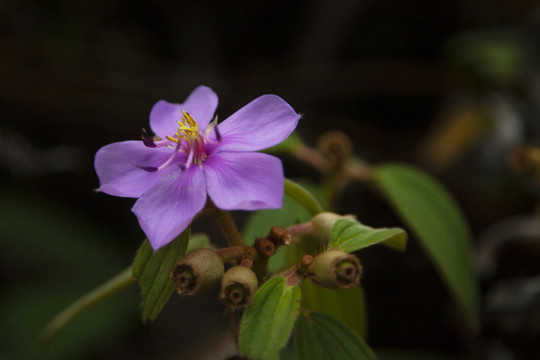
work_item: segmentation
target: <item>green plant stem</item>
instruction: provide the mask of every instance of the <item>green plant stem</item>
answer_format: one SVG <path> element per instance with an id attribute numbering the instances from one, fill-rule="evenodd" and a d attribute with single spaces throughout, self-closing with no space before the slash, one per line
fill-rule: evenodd
<path id="1" fill-rule="evenodd" d="M 285 179 L 285 194 L 292 198 L 300 204 L 313 216 L 323 211 L 322 207 L 312 195 L 302 187 L 298 184 L 289 179 Z"/>
<path id="2" fill-rule="evenodd" d="M 40 341 L 43 345 L 49 343 L 52 339 L 63 327 L 77 316 L 94 305 L 105 299 L 124 288 L 133 283 L 135 280 L 132 276 L 132 269 L 131 266 L 117 275 L 82 297 L 58 314 L 55 318 L 51 320 L 43 330 L 40 336 Z"/>
<path id="3" fill-rule="evenodd" d="M 230 245 L 233 246 L 243 246 L 244 244 L 241 236 L 231 216 L 230 212 L 222 210 L 216 207 L 214 214 L 220 223 L 223 231 L 227 237 Z"/>

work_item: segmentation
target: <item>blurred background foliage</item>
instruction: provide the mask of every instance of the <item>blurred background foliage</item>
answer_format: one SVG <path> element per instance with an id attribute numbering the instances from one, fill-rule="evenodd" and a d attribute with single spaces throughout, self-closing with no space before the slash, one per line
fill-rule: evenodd
<path id="1" fill-rule="evenodd" d="M 144 237 L 130 211 L 133 201 L 94 193 L 98 183 L 92 164 L 96 149 L 111 142 L 139 138 L 141 127 L 148 127 L 148 114 L 156 100 L 181 101 L 200 83 L 212 87 L 220 97 L 219 115 L 221 120 L 260 94 L 277 93 L 304 115 L 297 132 L 312 146 L 324 131 L 339 129 L 352 138 L 356 156 L 373 163 L 390 160 L 410 162 L 433 173 L 450 189 L 464 209 L 476 239 L 477 265 L 483 293 L 483 328 L 474 339 L 463 333 L 462 321 L 424 252 L 412 240 L 405 254 L 374 247 L 360 254 L 366 273 L 363 280 L 369 318 L 368 342 L 382 359 L 421 358 L 418 352 L 451 358 L 539 359 L 540 319 L 540 224 L 537 218 L 538 177 L 522 165 L 536 161 L 530 152 L 514 152 L 519 145 L 540 146 L 540 6 L 533 0 L 410 1 L 328 0 L 306 1 L 102 1 L 6 1 L 0 2 L 0 318 L 0 358 L 14 359 L 215 358 L 234 354 L 223 309 L 214 292 L 189 299 L 174 297 L 154 323 L 141 325 L 135 286 L 93 309 L 64 330 L 45 350 L 37 345 L 39 331 L 53 314 L 127 266 Z M 357 184 L 346 187 L 337 205 L 339 213 L 355 213 L 361 221 L 372 226 L 402 226 L 391 210 L 372 189 Z M 288 157 L 283 158 L 287 176 L 321 180 L 313 168 Z M 208 232 L 214 241 L 223 241 L 211 219 L 201 219 L 193 230 Z M 246 215 L 237 213 L 238 222 Z"/>

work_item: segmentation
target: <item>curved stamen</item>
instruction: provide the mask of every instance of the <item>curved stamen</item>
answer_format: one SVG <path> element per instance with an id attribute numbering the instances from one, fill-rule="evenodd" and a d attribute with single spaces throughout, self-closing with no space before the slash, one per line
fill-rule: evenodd
<path id="1" fill-rule="evenodd" d="M 141 140 L 142 140 L 144 145 L 148 147 L 152 147 L 152 148 L 156 147 L 156 145 L 154 141 L 150 135 L 147 132 L 145 128 L 142 128 Z"/>
<path id="2" fill-rule="evenodd" d="M 201 166 L 207 156 L 207 150 L 205 144 L 208 142 L 214 143 L 215 141 L 208 138 L 209 131 L 212 131 L 212 127 L 215 128 L 217 142 L 221 141 L 221 135 L 216 127 L 216 118 L 214 124 L 210 127 L 206 129 L 206 136 L 200 130 L 197 123 L 190 114 L 182 110 L 182 116 L 180 121 L 177 121 L 178 127 L 176 133 L 172 136 L 168 136 L 163 140 L 155 140 L 149 136 L 144 128 L 141 137 L 146 146 L 152 148 L 176 144 L 172 155 L 163 163 L 157 167 L 140 165 L 133 165 L 143 170 L 150 172 L 155 172 L 161 170 L 173 162 L 176 155 L 180 150 L 188 155 L 185 164 L 177 164 L 183 170 L 187 170 L 194 163 Z"/>
<path id="3" fill-rule="evenodd" d="M 222 137 L 217 125 L 214 127 L 215 135 L 216 133 L 216 138 L 218 142 L 221 142 L 222 138 Z"/>
<path id="4" fill-rule="evenodd" d="M 152 148 L 161 147 L 169 145 L 171 141 L 167 139 L 163 140 L 162 140 L 157 137 L 153 138 L 153 137 L 149 135 L 145 128 L 142 129 L 141 140 L 142 140 L 144 145 Z"/>
<path id="5" fill-rule="evenodd" d="M 179 152 L 181 145 L 180 141 L 175 148 L 171 156 L 162 164 L 157 168 L 159 172 L 160 169 L 161 170 L 172 162 L 178 152 Z"/>
<path id="6" fill-rule="evenodd" d="M 186 163 L 186 170 L 189 169 L 190 166 L 192 162 L 194 153 L 194 149 L 193 145 L 190 149 L 190 150 Z"/>
<path id="7" fill-rule="evenodd" d="M 159 166 L 157 167 L 134 164 L 132 165 L 142 170 L 149 172 L 156 172 L 161 170 L 172 162 L 176 155 L 180 149 L 180 147 L 181 143 L 177 143 L 177 145 L 174 150 L 170 157 L 163 163 Z"/>

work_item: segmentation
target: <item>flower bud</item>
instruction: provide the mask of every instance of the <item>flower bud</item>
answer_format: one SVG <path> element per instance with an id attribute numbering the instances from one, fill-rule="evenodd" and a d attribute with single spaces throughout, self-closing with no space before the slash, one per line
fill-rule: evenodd
<path id="1" fill-rule="evenodd" d="M 249 268 L 242 266 L 236 266 L 229 269 L 224 275 L 222 279 L 222 289 L 219 298 L 226 302 L 228 306 L 234 309 L 245 306 L 250 303 L 253 295 L 257 289 L 258 285 L 258 281 L 254 272 Z"/>
<path id="2" fill-rule="evenodd" d="M 311 219 L 311 223 L 312 227 L 311 232 L 312 237 L 320 244 L 326 244 L 329 242 L 331 230 L 334 224 L 337 220 L 344 219 L 350 219 L 355 220 L 354 216 L 350 215 L 340 215 L 335 213 L 329 212 L 321 212 L 315 216 Z"/>
<path id="3" fill-rule="evenodd" d="M 193 295 L 210 289 L 218 284 L 224 272 L 224 266 L 223 262 L 214 250 L 207 248 L 197 248 L 188 253 L 186 257 L 176 264 L 171 273 L 171 278 L 179 294 L 184 295 Z"/>
<path id="4" fill-rule="evenodd" d="M 330 250 L 321 254 L 316 258 L 312 268 L 313 277 L 311 277 L 312 281 L 321 286 L 332 289 L 353 287 L 352 286 L 358 285 L 362 271 L 362 267 L 358 260 L 355 256 L 339 250 Z"/>

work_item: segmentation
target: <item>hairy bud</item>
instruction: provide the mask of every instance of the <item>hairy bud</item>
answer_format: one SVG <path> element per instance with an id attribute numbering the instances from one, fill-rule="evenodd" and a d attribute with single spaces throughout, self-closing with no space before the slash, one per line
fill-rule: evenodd
<path id="1" fill-rule="evenodd" d="M 206 248 L 198 248 L 188 253 L 186 257 L 176 264 L 171 273 L 171 278 L 179 294 L 184 295 L 193 295 L 210 289 L 218 284 L 224 273 L 224 266 L 223 262 L 214 250 Z"/>
<path id="2" fill-rule="evenodd" d="M 321 212 L 315 216 L 311 219 L 311 223 L 312 227 L 311 232 L 312 237 L 319 243 L 324 244 L 328 243 L 330 236 L 331 230 L 335 222 L 340 219 L 350 219 L 355 220 L 354 216 L 350 215 L 340 215 L 335 213 L 329 212 Z"/>
<path id="3" fill-rule="evenodd" d="M 312 269 L 313 276 L 311 277 L 312 281 L 321 286 L 332 289 L 353 287 L 358 284 L 362 273 L 362 267 L 358 260 L 355 256 L 339 250 L 329 250 L 319 255 L 314 261 Z"/>
<path id="4" fill-rule="evenodd" d="M 228 306 L 234 309 L 245 306 L 250 303 L 253 296 L 258 286 L 258 281 L 254 272 L 249 268 L 242 266 L 236 266 L 229 269 L 224 275 L 222 279 L 222 289 L 219 298 L 228 304 Z"/>

